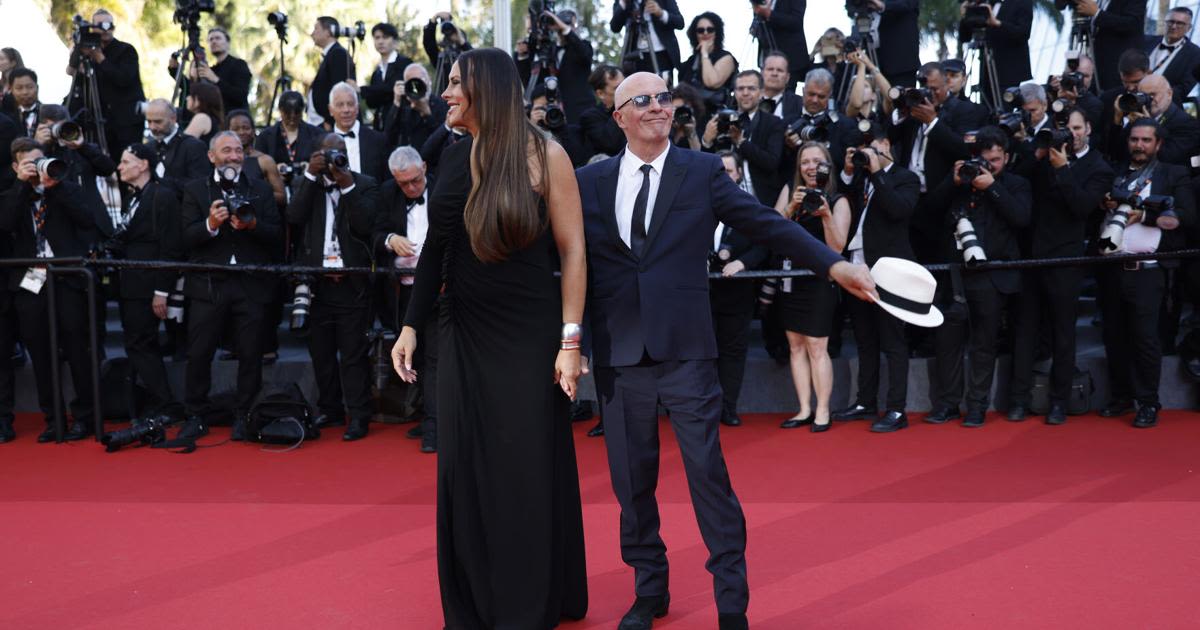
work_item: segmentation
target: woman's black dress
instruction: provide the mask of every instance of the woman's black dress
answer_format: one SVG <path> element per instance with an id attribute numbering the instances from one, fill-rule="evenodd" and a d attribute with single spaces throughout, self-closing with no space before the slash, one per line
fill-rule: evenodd
<path id="1" fill-rule="evenodd" d="M 430 232 L 420 260 L 406 322 L 417 328 L 438 299 L 439 329 L 437 380 L 438 428 L 437 527 L 439 580 L 447 629 L 538 629 L 555 627 L 561 617 L 582 618 L 588 608 L 580 494 L 567 398 L 552 380 L 562 318 L 559 281 L 553 276 L 553 241 L 548 227 L 533 244 L 498 263 L 483 263 L 473 254 L 462 218 L 471 185 L 469 157 L 472 143 L 469 139 L 450 145 L 442 155 L 438 180 L 429 201 Z"/>
<path id="2" fill-rule="evenodd" d="M 725 50 L 713 50 L 709 55 L 710 62 L 715 65 L 718 61 L 725 57 L 733 58 L 734 68 L 726 82 L 717 88 L 711 88 L 704 84 L 703 79 L 699 53 L 695 53 L 681 64 L 678 69 L 679 83 L 688 83 L 699 90 L 702 98 L 705 102 L 709 114 L 726 105 L 728 100 L 734 89 L 736 76 L 738 71 L 738 63 L 731 53 Z"/>
<path id="3" fill-rule="evenodd" d="M 812 337 L 828 337 L 832 332 L 838 296 L 838 291 L 835 284 L 826 279 L 813 276 L 792 278 L 790 293 L 784 291 L 785 286 L 782 281 L 776 298 L 783 327 L 789 331 Z M 798 214 L 793 219 L 820 242 L 825 243 L 824 229 L 820 217 Z M 831 210 L 841 195 L 832 195 L 828 202 Z M 789 199 L 791 195 L 791 186 L 789 186 Z"/>

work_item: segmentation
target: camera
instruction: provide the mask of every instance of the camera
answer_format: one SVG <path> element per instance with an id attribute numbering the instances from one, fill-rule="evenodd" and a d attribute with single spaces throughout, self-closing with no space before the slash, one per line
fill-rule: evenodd
<path id="1" fill-rule="evenodd" d="M 1060 90 L 1064 90 L 1077 94 L 1083 93 L 1085 79 L 1083 74 L 1079 72 L 1073 71 L 1063 74 L 1060 78 Z M 1078 65 L 1078 60 L 1076 57 L 1075 64 Z"/>
<path id="2" fill-rule="evenodd" d="M 286 28 L 288 21 L 288 15 L 281 11 L 276 11 L 268 13 L 267 20 L 270 25 L 278 29 L 281 28 Z"/>
<path id="3" fill-rule="evenodd" d="M 933 103 L 933 93 L 927 88 L 919 87 L 907 88 L 896 86 L 889 91 L 889 97 L 897 108 L 906 111 L 925 102 Z"/>
<path id="4" fill-rule="evenodd" d="M 347 26 L 339 25 L 332 33 L 334 37 L 345 37 L 364 41 L 367 31 L 364 21 L 358 20 L 351 26 Z"/>
<path id="5" fill-rule="evenodd" d="M 185 302 L 184 289 L 185 279 L 181 275 L 176 281 L 174 288 L 169 294 L 167 300 L 167 319 L 182 324 L 184 320 L 185 308 Z"/>
<path id="6" fill-rule="evenodd" d="M 54 123 L 51 128 L 51 134 L 54 140 L 61 143 L 72 143 L 84 141 L 83 128 L 77 123 L 68 120 Z"/>
<path id="7" fill-rule="evenodd" d="M 544 127 L 553 131 L 557 131 L 565 128 L 566 124 L 565 113 L 560 102 L 559 87 L 558 77 L 550 76 L 545 79 L 544 83 L 546 100 L 545 113 L 545 117 L 542 122 Z"/>
<path id="8" fill-rule="evenodd" d="M 1011 137 L 1022 131 L 1031 121 L 1031 115 L 1026 111 L 1021 109 L 1017 109 L 1006 113 L 1003 113 L 997 116 L 996 126 L 1000 127 L 1007 135 Z"/>
<path id="9" fill-rule="evenodd" d="M 87 50 L 100 48 L 102 44 L 101 39 L 102 33 L 112 29 L 112 22 L 105 22 L 98 24 L 93 24 L 85 20 L 82 16 L 77 14 L 73 17 L 72 22 L 74 29 L 72 35 L 72 39 L 76 48 L 80 50 Z"/>
<path id="10" fill-rule="evenodd" d="M 443 36 L 447 38 L 454 36 L 458 31 L 458 30 L 451 20 L 443 20 L 440 25 L 440 31 Z"/>
<path id="11" fill-rule="evenodd" d="M 1043 128 L 1036 133 L 1034 139 L 1034 144 L 1036 149 L 1044 149 L 1055 148 L 1061 150 L 1064 145 L 1069 147 L 1073 145 L 1073 136 L 1070 130 L 1062 128 Z"/>
<path id="12" fill-rule="evenodd" d="M 673 121 L 676 126 L 685 126 L 695 122 L 694 112 L 690 106 L 682 105 L 675 109 Z"/>
<path id="13" fill-rule="evenodd" d="M 728 150 L 732 148 L 732 140 L 729 134 L 734 127 L 744 131 L 744 121 L 739 111 L 728 108 L 724 108 L 717 111 L 713 118 L 717 121 L 717 130 L 718 134 L 713 147 L 715 151 Z"/>
<path id="14" fill-rule="evenodd" d="M 843 41 L 843 54 L 848 55 L 863 49 L 863 43 L 861 37 L 857 35 L 852 35 L 847 37 Z"/>
<path id="15" fill-rule="evenodd" d="M 831 166 L 827 163 L 823 162 L 817 165 L 815 188 L 808 188 L 804 189 L 805 193 L 800 205 L 801 215 L 808 216 L 812 215 L 816 212 L 824 205 L 827 199 L 825 189 L 828 185 L 831 174 Z"/>
<path id="16" fill-rule="evenodd" d="M 1005 89 L 1001 96 L 1001 99 L 1005 107 L 1013 109 L 1019 109 L 1023 107 L 1025 102 L 1019 87 L 1012 87 Z"/>
<path id="17" fill-rule="evenodd" d="M 404 82 L 404 92 L 406 97 L 412 101 L 418 101 L 424 99 L 428 94 L 429 86 L 422 78 L 414 77 Z"/>
<path id="18" fill-rule="evenodd" d="M 251 199 L 240 193 L 237 189 L 237 183 L 239 175 L 239 170 L 231 166 L 225 166 L 218 170 L 219 180 L 219 185 L 224 195 L 225 204 L 231 215 L 235 216 L 241 223 L 252 223 L 256 217 Z"/>
<path id="19" fill-rule="evenodd" d="M 988 0 L 967 0 L 964 4 L 965 12 L 959 23 L 960 30 L 968 32 L 986 30 L 991 13 Z"/>
<path id="20" fill-rule="evenodd" d="M 984 160 L 977 158 L 973 158 L 963 162 L 958 171 L 959 178 L 964 184 L 968 184 L 985 172 L 991 172 L 990 165 Z"/>
<path id="21" fill-rule="evenodd" d="M 833 121 L 828 112 L 822 111 L 815 115 L 805 114 L 788 126 L 787 133 L 793 133 L 798 135 L 802 141 L 828 142 L 830 138 L 829 127 Z"/>
<path id="22" fill-rule="evenodd" d="M 295 277 L 296 285 L 291 306 L 290 327 L 291 331 L 301 331 L 307 329 L 313 295 L 310 286 L 315 283 L 315 278 L 305 275 Z"/>
<path id="23" fill-rule="evenodd" d="M 34 163 L 40 176 L 55 181 L 61 181 L 68 175 L 69 167 L 67 163 L 56 158 L 50 157 L 42 157 L 34 160 Z"/>
<path id="24" fill-rule="evenodd" d="M 847 0 L 845 4 L 845 9 L 849 15 L 856 18 L 874 15 L 878 11 L 873 3 L 869 0 Z"/>
<path id="25" fill-rule="evenodd" d="M 136 443 L 144 445 L 152 445 L 165 440 L 167 428 L 171 422 L 171 418 L 164 416 L 158 416 L 152 418 L 134 419 L 129 428 L 103 434 L 100 441 L 106 448 L 106 452 L 115 452 L 125 446 Z"/>
<path id="26" fill-rule="evenodd" d="M 1117 109 L 1124 114 L 1134 113 L 1143 111 L 1148 112 L 1152 102 L 1152 98 L 1148 94 L 1138 91 L 1133 92 L 1126 92 L 1120 95 L 1117 100 Z"/>
<path id="27" fill-rule="evenodd" d="M 963 253 L 964 262 L 969 266 L 980 262 L 986 262 L 987 258 L 981 243 L 978 239 L 974 226 L 964 209 L 959 209 L 952 214 L 955 221 L 954 236 L 957 249 Z"/>
<path id="28" fill-rule="evenodd" d="M 873 149 L 867 148 L 857 148 L 851 156 L 851 162 L 855 170 L 855 174 L 858 174 L 860 171 L 865 173 L 870 164 L 870 152 L 873 152 Z"/>
<path id="29" fill-rule="evenodd" d="M 328 149 L 322 152 L 327 164 L 327 174 L 332 176 L 334 168 L 341 170 L 348 170 L 350 165 L 348 157 L 345 153 L 336 149 Z"/>

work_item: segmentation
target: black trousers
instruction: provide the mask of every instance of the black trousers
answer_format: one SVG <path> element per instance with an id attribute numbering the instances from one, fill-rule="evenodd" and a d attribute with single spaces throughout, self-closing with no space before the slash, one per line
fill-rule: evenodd
<path id="1" fill-rule="evenodd" d="M 749 281 L 726 280 L 718 282 L 741 285 L 721 288 L 713 287 L 709 291 L 721 291 L 732 290 L 740 299 L 720 305 L 714 304 L 712 312 L 718 351 L 717 369 L 719 381 L 723 395 L 722 412 L 725 417 L 736 415 L 745 370 L 750 330 L 754 315 L 755 306 L 754 283 Z"/>
<path id="2" fill-rule="evenodd" d="M 259 392 L 262 382 L 262 322 L 266 305 L 249 294 L 258 289 L 253 286 L 248 287 L 242 278 L 212 279 L 212 300 L 191 299 L 188 318 L 188 362 L 186 371 L 185 402 L 187 413 L 191 415 L 202 413 L 209 404 L 209 392 L 211 385 L 211 363 L 227 323 L 232 322 L 235 349 L 238 359 L 236 398 L 236 413 L 241 414 L 247 413 Z"/>
<path id="3" fill-rule="evenodd" d="M 1127 271 L 1118 266 L 1104 268 L 1098 275 L 1098 285 L 1103 324 L 1103 339 L 1106 351 L 1111 398 L 1114 402 L 1136 400 L 1139 404 L 1158 405 L 1162 355 L 1159 331 L 1159 315 L 1165 284 L 1163 269 L 1155 268 Z"/>
<path id="4" fill-rule="evenodd" d="M 705 567 L 713 574 L 716 604 L 719 613 L 745 613 L 749 598 L 745 559 L 746 527 L 742 508 L 732 488 L 719 441 L 721 394 L 714 360 L 651 362 L 628 367 L 600 367 L 595 370 L 596 385 L 604 420 L 606 445 L 613 487 L 621 508 L 620 533 L 622 559 L 635 570 L 635 594 L 643 597 L 668 593 L 668 564 L 665 544 L 660 535 L 660 517 L 655 494 L 659 470 L 659 441 L 657 407 L 659 399 L 671 411 L 670 418 L 682 456 L 691 498 L 701 534 L 710 555 Z"/>
<path id="5" fill-rule="evenodd" d="M 1010 387 L 1010 404 L 1028 407 L 1031 402 L 1031 391 L 1033 383 L 1033 366 L 1043 322 L 1049 324 L 1052 353 L 1049 395 L 1050 403 L 1065 406 L 1069 398 L 1075 365 L 1076 341 L 1076 324 L 1078 313 L 1078 301 L 1084 276 L 1084 269 L 1075 267 L 1041 269 L 1023 273 L 1022 285 L 1023 290 L 1016 300 L 1016 309 L 1012 375 Z"/>
<path id="6" fill-rule="evenodd" d="M 168 406 L 175 406 L 175 400 L 168 381 L 166 370 L 158 346 L 158 332 L 160 321 L 152 310 L 150 298 L 133 298 L 119 300 L 120 315 L 123 331 L 126 354 L 135 373 L 145 386 L 150 397 L 146 410 L 146 414 L 163 413 Z"/>
<path id="7" fill-rule="evenodd" d="M 15 374 L 12 359 L 16 336 L 17 323 L 13 310 L 14 297 L 5 287 L 0 289 L 0 425 L 10 425 L 14 420 L 15 392 Z"/>
<path id="8" fill-rule="evenodd" d="M 317 406 L 321 413 L 340 419 L 346 412 L 355 422 L 368 422 L 373 412 L 370 388 L 371 380 L 368 332 L 371 312 L 369 301 L 360 299 L 360 283 L 344 280 L 337 282 L 324 276 L 316 283 L 311 313 L 311 328 L 308 340 L 319 396 Z"/>
<path id="9" fill-rule="evenodd" d="M 935 347 L 936 365 L 934 394 L 931 398 L 934 409 L 957 409 L 963 396 L 964 370 L 963 352 L 965 348 L 969 362 L 969 370 L 966 386 L 967 411 L 986 411 L 989 405 L 991 387 L 994 375 L 997 334 L 1003 297 L 985 277 L 964 288 L 966 305 L 942 301 L 945 322 L 935 332 Z"/>
<path id="10" fill-rule="evenodd" d="M 52 362 L 59 359 L 50 353 L 50 325 L 57 324 L 60 353 L 67 359 L 76 397 L 70 402 L 70 411 L 75 420 L 86 424 L 92 422 L 93 411 L 92 388 L 92 368 L 89 347 L 87 312 L 87 296 L 84 291 L 65 284 L 61 280 L 55 284 L 57 322 L 50 322 L 48 307 L 49 286 L 44 286 L 39 294 L 17 289 L 14 295 L 14 305 L 18 322 L 18 336 L 29 352 L 36 382 L 39 406 L 49 421 L 53 412 L 55 397 L 61 398 L 61 391 L 52 391 Z"/>
<path id="11" fill-rule="evenodd" d="M 857 404 L 872 409 L 877 408 L 880 368 L 880 352 L 887 357 L 888 383 L 886 398 L 886 410 L 904 412 L 907 405 L 907 380 L 909 368 L 909 352 L 903 322 L 878 306 L 846 295 L 848 299 L 842 300 L 850 307 L 856 344 L 858 349 Z"/>

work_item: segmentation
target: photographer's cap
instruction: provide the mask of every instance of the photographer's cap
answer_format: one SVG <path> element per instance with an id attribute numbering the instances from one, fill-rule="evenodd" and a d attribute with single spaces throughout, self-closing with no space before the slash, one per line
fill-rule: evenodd
<path id="1" fill-rule="evenodd" d="M 943 315 L 933 304 L 937 283 L 932 274 L 917 262 L 891 257 L 880 257 L 870 271 L 879 297 L 878 305 L 890 314 L 905 322 L 918 326 L 932 328 L 940 326 L 943 322 Z"/>
<path id="2" fill-rule="evenodd" d="M 942 72 L 953 72 L 962 74 L 966 74 L 966 66 L 964 61 L 960 59 L 948 59 L 941 63 Z"/>

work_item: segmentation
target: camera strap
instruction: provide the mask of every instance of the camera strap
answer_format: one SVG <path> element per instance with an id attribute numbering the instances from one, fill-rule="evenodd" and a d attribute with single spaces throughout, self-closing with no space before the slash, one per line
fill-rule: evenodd
<path id="1" fill-rule="evenodd" d="M 1157 165 L 1157 160 L 1153 160 L 1139 170 L 1128 173 L 1122 181 L 1121 186 L 1130 191 L 1136 191 L 1139 197 L 1152 183 L 1152 177 L 1154 170 Z"/>

